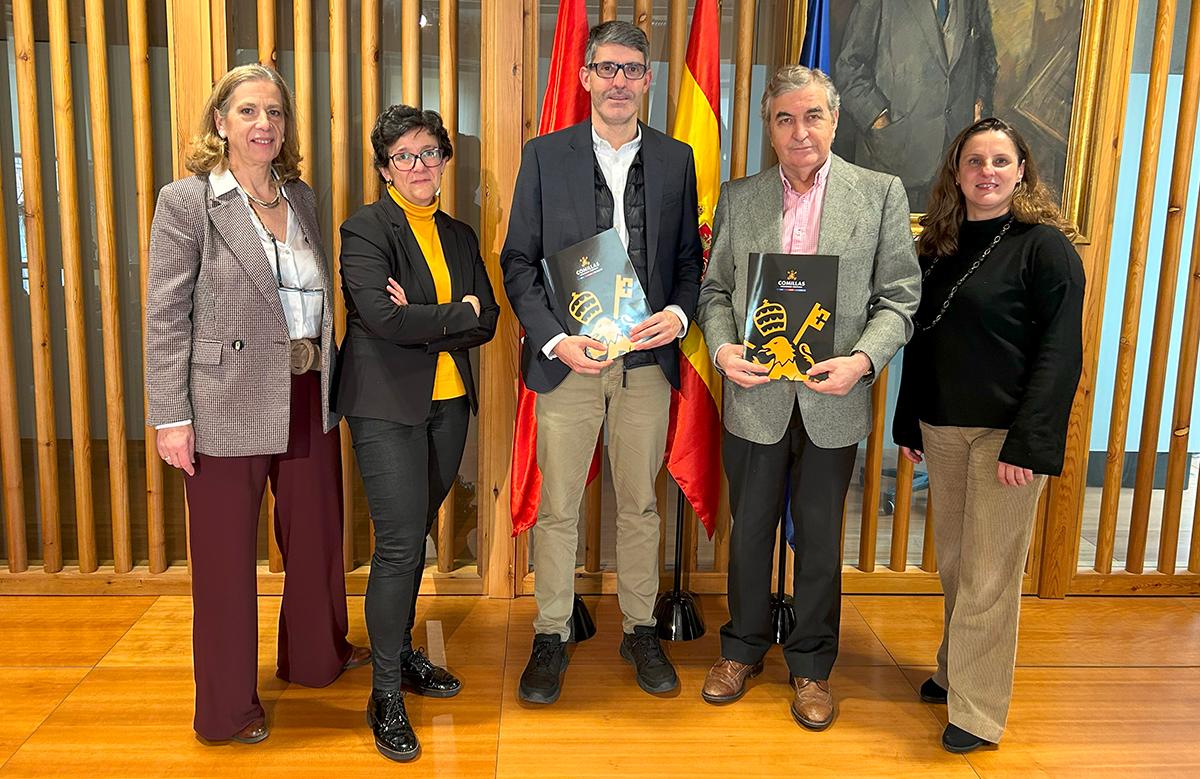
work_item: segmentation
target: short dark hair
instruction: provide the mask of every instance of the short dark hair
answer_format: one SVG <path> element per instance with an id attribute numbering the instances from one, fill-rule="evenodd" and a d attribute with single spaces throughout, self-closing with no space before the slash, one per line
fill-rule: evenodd
<path id="1" fill-rule="evenodd" d="M 443 159 L 447 161 L 453 157 L 453 149 L 449 135 L 438 112 L 430 110 L 423 110 L 407 105 L 397 104 L 389 107 L 382 112 L 374 124 L 370 137 L 373 149 L 375 164 L 378 169 L 389 165 L 389 149 L 399 138 L 415 130 L 426 130 L 435 138 L 442 152 Z"/>
<path id="2" fill-rule="evenodd" d="M 601 45 L 612 44 L 619 45 L 639 51 L 643 56 L 646 64 L 650 65 L 649 43 L 646 35 L 640 28 L 626 21 L 613 20 L 598 24 L 590 29 L 585 50 L 585 64 L 589 64 L 593 61 L 596 51 Z"/>

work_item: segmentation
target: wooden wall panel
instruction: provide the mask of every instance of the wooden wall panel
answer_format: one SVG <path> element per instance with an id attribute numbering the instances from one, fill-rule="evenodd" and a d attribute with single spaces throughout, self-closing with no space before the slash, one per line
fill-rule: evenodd
<path id="1" fill-rule="evenodd" d="M 93 166 L 93 200 L 95 212 L 104 361 L 103 365 L 107 438 L 108 474 L 114 568 L 119 573 L 131 571 L 133 565 L 131 545 L 128 484 L 129 480 L 124 403 L 123 350 L 121 336 L 119 279 L 120 269 L 117 254 L 113 183 L 114 175 L 110 126 L 107 34 L 103 0 L 88 0 L 86 9 L 88 24 L 86 36 L 87 46 L 89 98 L 89 113 Z"/>
<path id="2" fill-rule="evenodd" d="M 402 85 L 402 97 L 405 104 L 419 108 L 422 106 L 421 39 L 420 19 L 421 15 L 420 0 L 401 0 L 401 23 Z"/>
<path id="3" fill-rule="evenodd" d="M 1118 350 L 1108 441 L 1108 454 L 1101 504 L 1100 526 L 1095 568 L 1105 574 L 1111 569 L 1112 541 L 1115 531 L 1133 380 L 1133 368 L 1136 355 L 1145 273 L 1161 139 L 1175 6 L 1175 0 L 1159 0 L 1156 18 L 1149 93 L 1144 117 L 1143 136 L 1121 326 L 1122 340 L 1125 348 Z M 1141 573 L 1146 537 L 1146 521 L 1134 515 L 1130 528 L 1126 567 L 1130 573 Z"/>
<path id="4" fill-rule="evenodd" d="M 349 99 L 348 3 L 344 0 L 329 0 L 329 64 L 331 163 L 334 173 L 332 177 L 332 225 L 341 225 L 350 214 L 351 207 L 348 175 L 339 175 L 337 171 L 348 171 L 351 164 L 350 153 L 350 135 L 351 121 Z M 355 486 L 353 463 L 353 451 L 348 427 L 344 421 L 340 424 L 344 515 L 343 554 L 345 570 L 352 570 L 355 565 L 353 522 L 353 498 Z M 346 320 L 346 307 L 339 284 L 334 291 L 335 317 L 335 337 L 340 341 L 345 332 Z M 335 229 L 333 235 L 334 278 L 340 278 L 340 232 Z"/>
<path id="5" fill-rule="evenodd" d="M 373 149 L 370 138 L 374 122 L 380 111 L 380 0 L 361 0 L 360 36 L 361 91 L 362 185 L 362 204 L 374 203 L 379 197 L 381 192 L 380 176 L 375 167 Z"/>
<path id="6" fill-rule="evenodd" d="M 14 0 L 14 42 L 17 55 L 17 92 L 23 147 L 31 294 L 30 308 L 34 345 L 35 403 L 38 512 L 45 571 L 56 571 L 63 563 L 57 530 L 60 513 L 56 450 L 59 443 L 55 428 L 50 348 L 55 334 L 49 331 L 48 281 L 41 197 L 49 183 L 42 183 L 37 121 L 37 100 L 54 93 L 56 126 L 69 127 L 67 117 L 82 101 L 82 92 L 73 92 L 68 73 L 70 52 L 64 44 L 66 0 L 52 0 L 50 8 L 58 24 L 51 24 L 52 66 L 58 77 L 39 88 L 34 75 L 30 0 Z M 295 45 L 297 115 L 302 145 L 310 160 L 315 156 L 314 127 L 324 133 L 327 121 L 331 144 L 332 222 L 335 227 L 350 211 L 353 198 L 348 186 L 358 165 L 363 173 L 362 200 L 374 199 L 368 132 L 379 107 L 379 51 L 386 41 L 377 34 L 379 0 L 365 0 L 357 6 L 363 13 L 350 20 L 350 2 L 333 0 L 329 3 L 330 116 L 313 117 L 313 82 L 324 84 L 325 74 L 313 74 L 312 4 L 292 0 L 292 35 Z M 506 227 L 511 192 L 519 160 L 521 142 L 533 132 L 540 95 L 536 79 L 538 55 L 538 4 L 531 0 L 499 0 L 482 4 L 481 159 L 481 248 L 494 280 L 499 280 L 498 255 Z M 480 421 L 479 535 L 480 565 L 454 569 L 451 522 L 444 520 L 440 527 L 438 573 L 429 572 L 436 592 L 485 590 L 501 597 L 526 589 L 533 577 L 524 575 L 527 564 L 525 543 L 515 545 L 509 540 L 508 485 L 512 424 L 515 411 L 516 323 L 505 302 L 498 338 L 482 350 L 482 407 Z M 1077 576 L 1074 569 L 1081 511 L 1087 439 L 1093 412 L 1089 404 L 1096 381 L 1095 367 L 1104 292 L 1109 235 L 1099 228 L 1087 236 L 1089 242 L 1080 247 L 1089 273 L 1086 332 L 1088 351 L 1077 407 L 1072 416 L 1067 468 L 1062 479 L 1055 481 L 1044 501 L 1049 505 L 1029 565 L 1031 579 L 1043 595 L 1056 596 L 1068 591 L 1187 591 L 1197 577 L 1179 576 L 1162 585 L 1163 577 L 1126 576 L 1125 580 Z M 1110 222 L 1129 64 L 1133 8 L 1107 0 L 1090 0 L 1085 30 L 1079 90 L 1098 92 L 1099 99 L 1078 105 L 1076 126 L 1090 127 L 1090 115 L 1098 122 L 1078 148 L 1095 150 L 1095 163 L 1088 170 L 1091 189 L 1081 202 L 1086 203 L 1087 223 L 1102 227 Z M 114 524 L 114 572 L 85 573 L 101 559 L 105 551 L 88 544 L 88 515 L 76 506 L 75 516 L 82 521 L 83 567 L 60 580 L 66 589 L 83 586 L 95 575 L 98 589 L 153 587 L 154 580 L 179 586 L 181 566 L 168 568 L 166 525 L 163 514 L 164 474 L 153 447 L 153 430 L 149 430 L 145 462 L 147 470 L 146 504 L 149 532 L 148 567 L 135 566 L 129 538 L 128 462 L 122 463 L 121 446 L 110 447 L 108 469 L 114 478 L 109 498 Z M 239 17 L 226 17 L 226 0 L 165 0 L 168 17 L 171 116 L 177 174 L 182 174 L 181 153 L 194 129 L 197 108 L 208 94 L 213 78 L 224 72 L 229 49 L 226 23 Z M 110 441 L 124 441 L 125 434 L 112 426 L 125 424 L 119 409 L 122 390 L 120 372 L 111 373 L 122 362 L 115 314 L 120 308 L 114 280 L 119 273 L 110 242 L 112 215 L 106 212 L 117 195 L 103 185 L 114 177 L 104 172 L 112 154 L 104 152 L 109 125 L 117 125 L 102 114 L 107 79 L 103 72 L 103 28 L 89 35 L 89 73 L 95 77 L 89 81 L 93 114 L 100 121 L 89 130 L 96 161 L 95 202 L 105 363 L 106 421 Z M 892 528 L 892 549 L 887 570 L 873 570 L 877 543 L 877 503 L 880 486 L 878 472 L 885 443 L 881 439 L 881 417 L 877 411 L 875 433 L 867 447 L 867 470 L 859 570 L 847 573 L 856 588 L 869 587 L 876 581 L 881 591 L 936 589 L 936 563 L 931 534 L 933 506 L 927 508 L 921 570 L 917 575 L 906 565 L 908 529 L 911 525 L 911 468 L 901 462 L 897 476 L 896 510 Z M 735 73 L 731 121 L 732 165 L 735 176 L 747 170 L 746 149 L 756 96 L 750 94 L 750 68 L 755 62 L 753 47 L 757 30 L 771 14 L 785 34 L 788 61 L 799 51 L 799 31 L 803 29 L 804 1 L 796 0 L 763 9 L 748 0 L 732 0 L 735 23 L 733 58 Z M 144 260 L 155 194 L 150 139 L 151 118 L 145 0 L 127 0 L 132 79 L 139 252 Z M 81 407 L 85 414 L 72 413 L 73 426 L 86 421 L 86 396 L 77 389 L 100 386 L 78 370 L 84 339 L 78 307 L 86 266 L 78 255 L 81 215 L 67 213 L 59 238 L 64 242 L 68 318 L 76 332 L 68 336 L 68 358 L 76 354 L 71 379 L 73 412 Z M 449 130 L 457 135 L 459 93 L 457 74 L 457 4 L 450 0 L 439 0 L 439 105 Z M 403 100 L 421 104 L 420 3 L 415 0 L 394 0 L 401 7 L 402 28 L 398 37 L 403 63 Z M 713 543 L 714 562 L 712 571 L 697 571 L 695 561 L 699 544 L 693 517 L 689 516 L 684 540 L 690 586 L 703 591 L 722 591 L 728 556 L 728 517 L 725 513 Z M 668 125 L 673 119 L 688 32 L 689 2 L 668 0 Z M 1177 379 L 1174 430 L 1184 430 L 1190 423 L 1190 407 L 1181 406 L 1183 394 L 1190 396 L 1194 383 L 1196 342 L 1200 337 L 1200 316 L 1184 323 L 1182 372 Z M 280 40 L 287 40 L 287 29 L 281 29 L 278 0 L 256 0 L 258 57 L 264 62 L 277 63 Z M 343 442 L 344 484 L 347 514 L 346 567 L 355 569 L 352 580 L 361 575 L 352 543 L 351 502 L 359 487 L 353 475 L 353 454 L 346 437 Z M 12 452 L 11 438 L 20 435 L 15 426 L 16 393 L 5 389 L 5 368 L 11 372 L 11 356 L 0 368 L 0 447 Z M 603 18 L 630 18 L 645 29 L 649 26 L 653 5 L 647 0 L 628 0 L 624 5 L 606 0 L 600 9 Z M 20 487 L 33 482 L 34 472 L 24 473 L 11 461 L 0 463 L 5 485 L 5 514 L 16 517 Z M 611 573 L 603 571 L 599 553 L 599 524 L 589 528 L 587 587 L 610 588 Z M 68 140 L 56 137 L 65 188 L 59 187 L 64 203 L 78 202 L 69 190 L 80 182 L 70 180 L 77 139 Z M 0 576 L 0 591 L 16 578 L 30 575 L 17 570 L 25 564 L 13 539 L 22 529 L 10 520 L 8 527 L 9 572 Z M 1150 417 L 1160 405 L 1166 384 L 1155 361 L 1148 381 Z M 361 135 L 352 139 L 355 106 L 347 89 L 357 73 L 362 72 Z M 1175 0 L 1160 0 L 1156 32 L 1161 48 L 1169 34 L 1169 17 L 1174 15 Z M 1168 216 L 1169 234 L 1163 254 L 1169 276 L 1175 268 L 1171 248 L 1180 241 L 1179 230 L 1170 228 L 1181 216 L 1174 211 Z M 454 164 L 449 165 L 443 193 L 446 210 L 454 209 L 456 184 L 473 188 L 476 182 L 456 182 Z M 1182 522 L 1169 491 L 1164 529 L 1169 547 Z M 71 443 L 76 467 L 81 461 L 78 454 L 90 444 L 89 435 L 71 431 Z M 1151 352 L 1161 357 L 1171 340 L 1162 326 L 1157 326 Z M 11 330 L 3 318 L 13 312 L 4 304 L 5 291 L 0 285 L 0 329 Z M 350 35 L 360 35 L 362 57 L 350 61 Z M 1179 480 L 1179 454 L 1172 454 L 1171 485 Z M 99 18 L 99 0 L 86 0 L 89 18 Z M 1200 567 L 1200 545 L 1193 541 L 1191 568 Z M 344 330 L 344 304 L 336 301 L 339 334 Z M 0 363 L 12 348 L 0 333 Z M 1131 571 L 1137 562 L 1138 529 L 1132 546 Z M 1164 562 L 1165 548 L 1159 559 L 1159 570 L 1167 570 L 1174 560 Z M 1134 223 L 1145 223 L 1149 215 L 1143 206 Z M 1151 125 L 1158 96 L 1155 87 L 1150 107 Z M 1165 300 L 1160 289 L 1159 311 L 1172 307 Z M 1187 294 L 1200 298 L 1193 278 Z M 1172 203 L 1181 209 L 1187 205 L 1172 194 Z M 75 484 L 91 483 L 76 471 Z M 73 494 L 77 502 L 86 498 L 79 489 Z M 1135 244 L 1145 239 L 1143 233 L 1135 231 Z M 1176 179 L 1187 179 L 1177 164 Z M 1166 56 L 1161 50 L 1157 55 L 1160 67 Z M 1140 306 L 1140 277 L 1135 285 Z M 312 170 L 305 170 L 306 179 L 313 181 Z M 336 262 L 338 235 L 333 235 Z M 523 98 L 518 102 L 512 98 L 519 90 Z M 1190 105 L 1190 93 L 1185 94 L 1184 103 Z M 1139 261 L 1144 272 L 1144 250 Z M 361 164 L 352 157 L 361 152 Z"/>
<path id="7" fill-rule="evenodd" d="M 1090 243 L 1078 246 L 1088 279 L 1085 301 L 1083 331 L 1085 348 L 1083 370 L 1069 422 L 1063 475 L 1051 484 L 1049 504 L 1042 538 L 1042 557 L 1036 590 L 1044 597 L 1064 597 L 1076 577 L 1095 391 L 1101 329 L 1112 231 L 1099 229 L 1090 236 Z M 1098 150 L 1095 164 L 1088 165 L 1086 171 L 1094 191 L 1089 219 L 1097 226 L 1111 225 L 1115 206 L 1116 186 L 1132 55 L 1135 5 L 1104 1 L 1094 3 L 1094 11 L 1083 33 L 1082 52 L 1095 63 L 1095 70 L 1078 85 L 1077 95 L 1088 94 L 1089 84 L 1096 84 L 1099 98 L 1093 112 L 1097 122 L 1092 129 L 1091 148 Z M 1097 553 L 1096 564 L 1111 565 L 1111 541 L 1108 555 Z M 1103 518 L 1102 514 L 1100 544 L 1104 543 Z"/>
<path id="8" fill-rule="evenodd" d="M 440 0 L 439 51 L 439 111 L 452 144 L 458 146 L 458 103 L 459 99 L 458 68 L 458 5 L 456 0 Z M 453 217 L 457 212 L 457 186 L 458 164 L 453 158 L 446 163 L 442 181 L 440 200 L 442 209 Z"/>
<path id="9" fill-rule="evenodd" d="M 24 480 L 22 471 L 19 408 L 16 379 L 16 356 L 13 339 L 12 299 L 10 295 L 7 220 L 0 214 L 0 483 L 3 489 L 3 507 L 5 523 L 5 551 L 9 572 L 22 573 L 28 569 L 27 543 L 25 535 L 26 513 L 24 501 Z M 2 176 L 0 176 L 0 202 L 8 202 Z"/>
<path id="10" fill-rule="evenodd" d="M 482 168 L 485 172 L 481 214 L 481 251 L 490 277 L 497 281 L 502 278 L 499 256 L 507 226 L 524 133 L 521 100 L 515 100 L 526 82 L 522 72 L 526 54 L 520 36 L 511 32 L 523 28 L 524 8 L 522 0 L 491 0 L 482 6 L 482 93 L 481 118 Z M 477 493 L 481 564 L 487 592 L 493 596 L 512 597 L 515 587 L 509 489 L 511 443 L 516 410 L 517 322 L 505 295 L 498 296 L 501 310 L 496 337 L 481 349 L 480 372 L 483 382 L 478 427 L 480 441 L 487 442 L 480 453 L 480 469 Z"/>
<path id="11" fill-rule="evenodd" d="M 748 0 L 738 0 L 736 7 L 737 16 L 735 58 L 735 75 L 730 163 L 730 176 L 734 179 L 745 177 L 747 168 L 748 139 L 751 105 L 752 101 L 750 93 L 753 59 L 755 3 Z"/>
<path id="12" fill-rule="evenodd" d="M 277 65 L 277 15 L 276 0 L 257 0 L 257 28 L 258 62 L 263 65 L 275 69 Z"/>
<path id="13" fill-rule="evenodd" d="M 1144 388 L 1144 409 L 1131 521 L 1148 524 L 1153 489 L 1168 356 L 1171 349 L 1171 328 L 1174 312 L 1185 217 L 1188 212 L 1190 174 L 1197 127 L 1197 111 L 1200 106 L 1200 12 L 1190 14 L 1178 121 L 1168 202 L 1153 331 L 1150 344 L 1151 356 Z M 1157 571 L 1166 574 L 1175 574 L 1187 443 L 1190 427 L 1173 423 L 1159 543 Z M 1185 345 L 1177 372 L 1181 379 L 1195 381 L 1195 346 L 1189 359 Z M 1185 307 L 1185 332 L 1189 315 L 1196 316 Z M 1177 392 L 1176 404 L 1183 400 Z"/>
<path id="14" fill-rule="evenodd" d="M 139 321 L 144 323 L 150 232 L 155 202 L 150 95 L 149 48 L 146 0 L 128 0 L 127 7 L 131 89 L 138 258 L 140 276 Z M 167 569 L 164 496 L 164 466 L 155 447 L 155 430 L 144 426 L 144 460 L 146 475 L 146 509 L 148 560 L 149 572 L 159 574 Z"/>
<path id="15" fill-rule="evenodd" d="M 74 97 L 71 70 L 66 0 L 51 0 L 49 4 L 51 72 L 53 88 L 55 144 L 59 208 L 60 248 L 62 260 L 66 318 L 69 390 L 75 505 L 75 518 L 79 567 L 84 572 L 95 571 L 98 565 L 96 545 L 91 460 L 91 440 L 83 263 L 81 248 L 77 159 L 75 144 Z"/>
<path id="16" fill-rule="evenodd" d="M 312 8 L 309 0 L 294 0 L 293 5 L 294 79 L 293 87 L 296 106 L 299 145 L 302 153 L 305 157 L 302 173 L 303 179 L 311 186 L 314 182 L 311 160 L 314 158 L 315 152 L 313 129 L 314 120 L 313 111 L 312 63 L 313 57 L 313 27 Z"/>
<path id="17" fill-rule="evenodd" d="M 27 264 L 33 357 L 38 502 L 43 570 L 49 574 L 62 569 L 62 553 L 59 526 L 58 442 L 55 419 L 48 290 L 48 275 L 45 236 L 41 150 L 38 121 L 39 92 L 36 77 L 33 14 L 30 0 L 13 0 L 13 21 L 19 125 L 22 141 L 22 175 Z"/>

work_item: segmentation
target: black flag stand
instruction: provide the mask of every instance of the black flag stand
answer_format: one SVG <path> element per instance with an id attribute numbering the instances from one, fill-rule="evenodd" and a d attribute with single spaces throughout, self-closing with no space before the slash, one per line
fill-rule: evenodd
<path id="1" fill-rule="evenodd" d="M 576 643 L 584 641 L 594 636 L 596 632 L 595 624 L 585 603 L 580 595 L 574 594 L 573 606 L 569 624 L 570 633 L 568 641 Z"/>
<path id="2" fill-rule="evenodd" d="M 787 545 L 785 530 L 785 522 L 781 518 L 779 533 L 778 579 L 777 592 L 771 596 L 770 605 L 771 622 L 775 644 L 784 645 L 796 622 L 793 597 L 786 594 L 785 587 L 785 573 Z"/>
<path id="3" fill-rule="evenodd" d="M 687 641 L 699 638 L 705 634 L 705 626 L 693 594 L 682 589 L 683 531 L 685 497 L 680 489 L 677 501 L 673 589 L 660 595 L 654 609 L 658 636 L 662 639 L 676 641 Z"/>

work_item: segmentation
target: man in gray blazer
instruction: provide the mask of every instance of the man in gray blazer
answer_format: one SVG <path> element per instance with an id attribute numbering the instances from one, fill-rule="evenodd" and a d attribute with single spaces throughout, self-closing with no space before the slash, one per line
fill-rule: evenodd
<path id="1" fill-rule="evenodd" d="M 729 622 L 721 628 L 722 654 L 707 676 L 702 695 L 710 703 L 728 703 L 742 697 L 747 679 L 761 671 L 763 657 L 771 644 L 769 617 L 770 574 L 775 532 L 789 494 L 795 531 L 795 626 L 783 649 L 796 692 L 790 709 L 798 724 L 819 731 L 832 723 L 834 707 L 828 681 L 837 654 L 841 587 L 841 518 L 858 444 L 868 433 L 871 417 L 870 383 L 911 335 L 921 282 L 909 225 L 908 202 L 900 179 L 857 167 L 829 153 L 838 121 L 839 95 L 823 72 L 792 64 L 773 74 L 762 97 L 762 114 L 780 163 L 756 175 L 723 184 L 715 215 L 713 246 L 697 314 L 717 369 L 724 375 L 723 452 L 733 518 L 728 586 Z M 770 381 L 767 367 L 745 359 L 741 340 L 748 308 L 747 265 L 750 253 L 832 254 L 839 257 L 834 349 L 836 356 L 810 366 L 808 382 Z"/>

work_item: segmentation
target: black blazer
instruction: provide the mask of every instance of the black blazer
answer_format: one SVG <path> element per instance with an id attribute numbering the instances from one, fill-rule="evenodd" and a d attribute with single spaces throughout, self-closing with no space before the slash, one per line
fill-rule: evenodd
<path id="1" fill-rule="evenodd" d="M 386 195 L 375 203 L 362 207 L 341 225 L 340 273 L 347 312 L 347 323 L 334 384 L 332 406 L 341 414 L 382 419 L 407 424 L 419 424 L 429 416 L 438 352 L 449 351 L 460 373 L 473 411 L 477 411 L 478 401 L 468 350 L 490 340 L 495 332 L 499 311 L 479 250 L 478 240 L 472 228 L 438 210 L 434 216 L 451 280 L 451 303 L 438 304 L 433 278 L 403 209 Z M 385 291 L 389 275 L 401 285 L 410 304 L 397 307 Z M 461 298 L 468 293 L 479 297 L 480 316 Z"/>
<path id="2" fill-rule="evenodd" d="M 525 145 L 515 189 L 506 241 L 501 256 L 505 289 L 516 315 L 525 329 L 521 366 L 526 385 L 536 392 L 546 392 L 557 386 L 571 370 L 560 361 L 547 359 L 541 349 L 555 334 L 568 333 L 567 318 L 547 292 L 541 265 L 542 258 L 596 234 L 595 172 L 591 120 L 531 140 Z M 643 124 L 641 153 L 645 183 L 648 302 L 653 311 L 661 311 L 668 305 L 678 305 L 690 321 L 694 318 L 703 268 L 702 247 L 698 231 L 696 179 L 692 148 Z M 651 352 L 673 387 L 679 387 L 678 345 L 673 342 Z"/>

